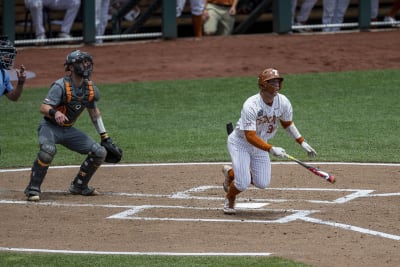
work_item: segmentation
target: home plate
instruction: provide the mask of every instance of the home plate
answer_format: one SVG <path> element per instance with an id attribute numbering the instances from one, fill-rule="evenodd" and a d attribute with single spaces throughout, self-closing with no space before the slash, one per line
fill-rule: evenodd
<path id="1" fill-rule="evenodd" d="M 236 203 L 235 206 L 236 208 L 251 209 L 256 209 L 261 208 L 270 204 L 271 203 L 251 203 L 248 202 L 244 203 Z"/>

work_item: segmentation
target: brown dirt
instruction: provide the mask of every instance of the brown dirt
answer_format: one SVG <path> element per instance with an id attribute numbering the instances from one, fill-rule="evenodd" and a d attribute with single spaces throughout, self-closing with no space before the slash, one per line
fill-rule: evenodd
<path id="1" fill-rule="evenodd" d="M 0 247 L 92 251 L 222 253 L 268 253 L 319 266 L 400 266 L 400 194 L 397 186 L 400 173 L 398 165 L 376 166 L 318 164 L 321 168 L 334 174 L 339 181 L 333 185 L 329 184 L 297 165 L 274 164 L 271 187 L 266 190 L 248 189 L 237 202 L 242 204 L 269 203 L 261 209 L 240 209 L 236 216 L 224 216 L 221 209 L 223 196 L 221 164 L 197 164 L 180 166 L 137 166 L 101 167 L 91 183 L 102 193 L 95 197 L 70 196 L 65 190 L 78 168 L 50 169 L 43 186 L 42 201 L 38 204 L 26 202 L 22 192 L 28 180 L 29 172 L 0 172 L 0 193 L 1 201 Z M 284 73 L 297 73 L 400 68 L 400 31 L 327 35 L 254 35 L 144 42 L 116 43 L 111 45 L 78 47 L 93 54 L 95 62 L 94 80 L 97 84 L 157 80 L 192 79 L 207 77 L 254 76 L 265 67 L 274 66 Z M 63 62 L 66 54 L 73 49 L 69 47 L 44 47 L 19 49 L 17 64 L 24 63 L 27 69 L 35 72 L 37 77 L 27 81 L 26 88 L 49 86 L 53 80 L 63 74 Z M 288 222 L 279 221 L 299 211 L 315 211 Z M 186 190 L 206 185 L 211 188 L 190 192 Z M 138 206 L 144 208 L 133 214 L 123 213 Z M 109 217 L 119 214 L 119 219 Z"/>

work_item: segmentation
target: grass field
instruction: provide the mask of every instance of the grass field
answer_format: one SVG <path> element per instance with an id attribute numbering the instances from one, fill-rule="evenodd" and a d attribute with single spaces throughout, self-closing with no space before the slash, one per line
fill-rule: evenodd
<path id="1" fill-rule="evenodd" d="M 235 122 L 239 118 L 241 107 L 246 98 L 258 92 L 256 77 L 243 77 L 181 81 L 167 81 L 105 85 L 99 85 L 103 97 L 99 103 L 107 131 L 124 152 L 123 162 L 130 163 L 153 162 L 183 162 L 230 161 L 226 148 L 226 135 L 225 124 L 230 121 Z M 300 131 L 318 152 L 317 161 L 354 162 L 385 162 L 400 163 L 398 151 L 398 136 L 400 107 L 397 102 L 399 98 L 400 70 L 323 73 L 296 75 L 285 75 L 284 87 L 281 92 L 291 100 L 294 108 L 294 120 Z M 133 264 L 138 266 L 303 266 L 289 263 L 276 258 L 256 258 L 206 257 L 183 257 L 87 256 L 37 255 L 14 253 L 1 253 L 0 266 L 55 266 L 51 263 L 57 262 L 56 266 L 95 266 L 127 266 Z M 0 137 L 1 155 L 0 168 L 30 167 L 38 151 L 36 130 L 40 117 L 38 110 L 41 101 L 46 95 L 48 88 L 24 90 L 22 100 L 13 104 L 4 97 L 0 99 Z M 302 160 L 307 160 L 306 155 L 299 145 L 289 138 L 283 130 L 269 143 L 286 148 L 287 152 Z M 57 146 L 58 153 L 52 165 L 80 164 L 84 157 Z M 75 126 L 99 139 L 93 126 L 85 112 Z"/>

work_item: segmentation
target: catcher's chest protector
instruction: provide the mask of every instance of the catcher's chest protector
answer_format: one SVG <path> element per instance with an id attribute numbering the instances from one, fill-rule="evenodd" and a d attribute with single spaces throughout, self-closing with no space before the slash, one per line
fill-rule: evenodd
<path id="1" fill-rule="evenodd" d="M 76 120 L 83 111 L 88 104 L 94 101 L 95 92 L 91 81 L 87 81 L 87 85 L 84 85 L 80 88 L 72 87 L 70 81 L 64 80 L 65 90 L 65 95 L 64 104 L 56 108 L 67 116 L 69 120 L 69 124 L 64 124 L 64 126 L 72 126 Z"/>

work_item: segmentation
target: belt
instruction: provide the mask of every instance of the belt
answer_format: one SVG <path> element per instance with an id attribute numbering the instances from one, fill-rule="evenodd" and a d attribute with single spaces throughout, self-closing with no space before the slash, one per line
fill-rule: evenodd
<path id="1" fill-rule="evenodd" d="M 231 5 L 227 4 L 229 5 L 225 4 L 217 3 L 211 3 L 209 4 L 214 4 L 215 5 L 224 7 L 229 8 L 233 5 Z"/>

